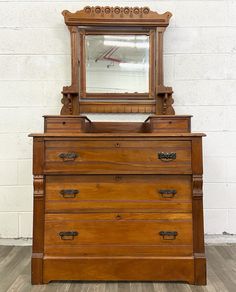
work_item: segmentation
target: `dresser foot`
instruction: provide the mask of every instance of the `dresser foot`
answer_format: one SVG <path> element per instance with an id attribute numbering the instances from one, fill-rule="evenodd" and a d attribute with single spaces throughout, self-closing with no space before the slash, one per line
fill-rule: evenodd
<path id="1" fill-rule="evenodd" d="M 31 267 L 31 284 L 34 285 L 38 285 L 43 284 L 43 263 L 42 254 L 35 254 L 35 252 L 32 256 Z"/>
<path id="2" fill-rule="evenodd" d="M 195 261 L 195 279 L 194 284 L 197 285 L 206 285 L 207 283 L 206 263 L 206 260 L 205 255 L 201 255 L 203 256 L 195 257 L 194 263 Z"/>

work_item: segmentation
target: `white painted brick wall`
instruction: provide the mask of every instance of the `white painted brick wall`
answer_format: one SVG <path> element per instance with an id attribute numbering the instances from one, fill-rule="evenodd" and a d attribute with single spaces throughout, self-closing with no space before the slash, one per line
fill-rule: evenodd
<path id="1" fill-rule="evenodd" d="M 32 237 L 32 177 L 31 172 L 32 142 L 26 135 L 31 132 L 39 132 L 43 130 L 43 114 L 59 114 L 62 85 L 70 85 L 70 47 L 69 34 L 64 24 L 61 11 L 65 9 L 75 11 L 86 5 L 132 5 L 147 6 L 162 13 L 169 10 L 174 14 L 165 36 L 165 84 L 174 87 L 175 107 L 177 114 L 193 114 L 193 131 L 205 131 L 208 137 L 204 139 L 204 165 L 205 169 L 204 180 L 205 231 L 212 234 L 225 232 L 236 233 L 236 1 L 222 0 L 168 0 L 132 1 L 128 0 L 116 1 L 35 1 L 31 0 L 7 1 L 0 0 L 0 95 L 0 237 L 7 238 Z M 119 120 L 120 116 L 91 115 L 100 120 Z M 126 115 L 123 120 L 143 120 L 143 116 L 135 115 Z"/>

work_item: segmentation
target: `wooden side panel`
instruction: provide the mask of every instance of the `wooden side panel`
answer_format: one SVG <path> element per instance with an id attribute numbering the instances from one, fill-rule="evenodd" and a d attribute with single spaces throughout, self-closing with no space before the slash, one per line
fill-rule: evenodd
<path id="1" fill-rule="evenodd" d="M 44 194 L 45 194 L 44 187 L 43 165 L 44 157 L 44 143 L 43 139 L 39 138 L 35 138 L 33 145 L 33 162 L 34 184 L 34 190 L 33 225 L 33 236 L 32 259 L 32 263 L 31 261 L 32 269 L 31 280 L 32 284 L 42 284 L 43 278 L 43 263 L 44 241 L 44 203 L 45 199 Z"/>
<path id="2" fill-rule="evenodd" d="M 204 234 L 203 211 L 203 195 L 202 186 L 203 182 L 202 177 L 203 170 L 202 159 L 202 140 L 199 136 L 192 139 L 192 145 L 193 179 L 193 235 L 194 243 L 193 250 L 194 248 L 195 266 L 195 284 L 202 285 L 206 285 L 206 263 L 204 241 Z"/>
<path id="3" fill-rule="evenodd" d="M 38 137 L 34 137 L 33 142 L 33 174 L 36 175 L 42 175 L 44 167 L 44 142 L 43 138 Z"/>
<path id="4" fill-rule="evenodd" d="M 44 175 L 35 175 L 34 178 L 34 199 L 33 222 L 33 236 L 32 259 L 32 273 L 31 277 L 32 284 L 41 284 L 42 282 L 43 263 L 44 241 Z"/>

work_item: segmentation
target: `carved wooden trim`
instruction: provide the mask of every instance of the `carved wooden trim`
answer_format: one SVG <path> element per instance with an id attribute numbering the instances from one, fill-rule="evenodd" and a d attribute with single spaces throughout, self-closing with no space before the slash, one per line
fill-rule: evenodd
<path id="1" fill-rule="evenodd" d="M 166 87 L 162 85 L 159 85 L 158 88 L 157 98 L 156 105 L 156 114 L 167 115 L 175 115 L 175 111 L 173 107 L 174 100 L 172 97 L 173 91 L 171 87 Z"/>
<path id="2" fill-rule="evenodd" d="M 34 178 L 34 198 L 43 198 L 44 196 L 44 176 L 42 175 L 35 175 Z"/>
<path id="3" fill-rule="evenodd" d="M 154 101 L 149 103 L 137 101 L 134 103 L 130 102 L 115 102 L 117 103 L 111 102 L 87 102 L 81 101 L 80 104 L 80 112 L 83 113 L 155 113 L 155 103 Z"/>
<path id="4" fill-rule="evenodd" d="M 123 7 L 115 6 L 117 7 L 103 6 L 87 6 L 83 9 L 72 13 L 65 9 L 62 13 L 64 17 L 65 23 L 68 25 L 91 25 L 98 22 L 102 25 L 103 24 L 124 25 L 125 23 L 131 25 L 136 25 L 142 23 L 142 25 L 155 26 L 167 26 L 172 15 L 169 11 L 163 14 L 156 13 L 158 12 L 151 11 L 149 7 Z"/>
<path id="5" fill-rule="evenodd" d="M 63 104 L 60 114 L 63 115 L 71 115 L 73 114 L 72 99 L 71 94 L 67 93 L 67 94 L 63 92 L 63 98 L 61 99 L 61 103 Z"/>
<path id="6" fill-rule="evenodd" d="M 193 199 L 202 199 L 203 197 L 203 193 L 202 189 L 203 183 L 202 175 L 200 175 L 196 174 L 198 175 L 193 175 Z"/>

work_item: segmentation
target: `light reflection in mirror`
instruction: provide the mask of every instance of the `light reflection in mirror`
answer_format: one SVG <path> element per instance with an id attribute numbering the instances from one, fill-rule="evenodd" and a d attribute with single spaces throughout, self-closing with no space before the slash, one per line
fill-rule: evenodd
<path id="1" fill-rule="evenodd" d="M 87 35 L 85 40 L 86 58 L 86 93 L 149 93 L 149 35 Z"/>

